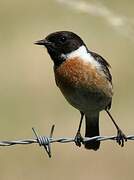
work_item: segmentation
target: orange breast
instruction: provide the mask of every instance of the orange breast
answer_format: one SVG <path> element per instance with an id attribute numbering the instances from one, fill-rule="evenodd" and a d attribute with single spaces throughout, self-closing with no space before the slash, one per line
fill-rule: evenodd
<path id="1" fill-rule="evenodd" d="M 89 63 L 85 63 L 85 62 L 78 58 L 74 58 L 74 59 L 67 60 L 63 63 L 57 68 L 55 70 L 55 76 L 56 82 L 58 86 L 64 94 L 68 95 L 73 92 L 75 88 L 76 90 L 76 87 L 83 87 L 87 89 L 89 89 L 89 91 L 99 92 L 99 91 L 108 96 L 108 97 L 112 97 L 113 92 L 112 91 L 112 86 L 108 80 L 106 78 L 103 72 L 103 71 L 96 69 L 93 65 Z"/>

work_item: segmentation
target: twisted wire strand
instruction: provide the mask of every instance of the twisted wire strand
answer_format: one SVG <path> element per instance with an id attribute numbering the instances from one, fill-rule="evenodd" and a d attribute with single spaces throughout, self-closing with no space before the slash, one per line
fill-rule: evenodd
<path id="1" fill-rule="evenodd" d="M 57 143 L 64 143 L 75 142 L 75 138 L 64 137 L 58 138 L 50 138 L 46 136 L 40 136 L 40 138 L 45 139 L 47 139 L 47 141 L 43 141 L 42 139 L 43 142 L 41 143 L 38 142 L 38 139 L 23 139 L 12 141 L 0 141 L 0 146 L 10 146 L 20 144 L 24 145 L 31 144 L 36 144 L 34 143 L 42 145 L 44 143 L 44 145 L 48 145 L 48 141 L 51 145 L 51 143 L 59 142 Z M 96 137 L 88 138 L 87 137 L 83 138 L 84 143 L 85 142 L 94 140 L 99 141 L 115 140 L 116 140 L 117 136 L 94 136 Z M 126 136 L 127 140 L 134 140 L 134 135 L 128 135 L 130 136 Z"/>
<path id="2" fill-rule="evenodd" d="M 0 141 L 0 146 L 5 146 L 20 145 L 18 144 L 23 145 L 32 144 L 36 143 L 36 144 L 38 143 L 39 145 L 38 139 L 19 139 L 21 140 L 5 141 Z M 48 145 L 48 141 L 51 145 L 51 143 L 59 142 L 57 143 L 66 143 L 75 142 L 75 138 L 64 137 L 58 138 L 50 138 L 46 136 L 40 136 L 40 138 L 45 139 L 47 139 L 47 141 L 45 141 L 41 140 L 44 141 L 40 144 Z M 89 138 L 87 137 L 83 138 L 84 143 L 85 142 L 94 140 L 101 141 L 112 140 L 116 140 L 117 136 L 94 136 L 96 137 Z M 126 140 L 134 140 L 134 135 L 129 135 L 125 137 L 128 139 Z"/>
<path id="3" fill-rule="evenodd" d="M 0 146 L 7 146 L 18 145 L 18 144 L 22 145 L 35 144 L 35 143 L 39 145 L 39 146 L 43 146 L 45 150 L 49 157 L 51 157 L 51 144 L 54 143 L 58 142 L 59 143 L 68 143 L 75 142 L 75 137 L 71 138 L 67 137 L 55 138 L 51 137 L 53 136 L 54 128 L 54 124 L 51 129 L 50 134 L 49 136 L 38 136 L 38 135 L 34 128 L 32 128 L 33 132 L 34 132 L 35 138 L 33 139 L 24 139 L 9 141 L 0 141 Z M 90 137 L 92 138 L 86 137 L 85 137 L 82 139 L 83 143 L 94 140 L 98 141 L 102 141 L 113 140 L 117 141 L 117 136 L 96 136 L 94 137 Z M 127 137 L 126 135 L 126 140 L 134 140 L 134 135 L 128 135 Z"/>

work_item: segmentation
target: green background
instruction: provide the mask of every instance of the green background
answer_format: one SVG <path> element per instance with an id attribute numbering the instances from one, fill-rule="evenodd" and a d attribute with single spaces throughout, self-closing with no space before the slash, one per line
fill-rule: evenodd
<path id="1" fill-rule="evenodd" d="M 8 140 L 28 138 L 34 138 L 31 128 L 34 126 L 39 134 L 44 135 L 48 135 L 52 124 L 56 124 L 54 135 L 56 137 L 74 137 L 78 125 L 80 116 L 78 111 L 76 110 L 67 103 L 56 86 L 54 81 L 53 70 L 53 64 L 44 48 L 33 45 L 34 41 L 41 39 L 50 33 L 59 30 L 70 30 L 80 35 L 90 49 L 100 54 L 108 60 L 112 67 L 113 80 L 115 93 L 113 98 L 112 113 L 118 123 L 126 135 L 134 134 L 134 109 L 134 67 L 134 13 L 133 9 L 134 5 L 134 1 L 112 1 L 114 0 L 104 1 L 81 1 L 73 1 L 40 0 L 36 1 L 16 0 L 0 0 L 0 140 Z M 133 169 L 134 165 L 134 146 L 132 141 L 127 142 L 124 148 L 120 148 L 114 141 L 106 141 L 101 143 L 101 147 L 99 151 L 95 152 L 76 147 L 74 144 L 52 144 L 52 159 L 48 158 L 43 149 L 35 145 L 21 145 L 9 147 L 0 147 L 0 180 L 42 180 L 46 179 L 55 180 L 53 179 L 66 180 L 71 179 L 76 180 L 87 179 L 98 180 L 132 180 L 134 177 Z M 101 112 L 100 123 L 101 135 L 116 135 L 116 131 L 111 121 L 105 112 Z"/>

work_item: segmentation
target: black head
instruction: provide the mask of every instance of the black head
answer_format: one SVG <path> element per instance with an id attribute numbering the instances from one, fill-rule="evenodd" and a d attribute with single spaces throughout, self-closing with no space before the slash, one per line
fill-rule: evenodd
<path id="1" fill-rule="evenodd" d="M 84 43 L 80 37 L 74 33 L 69 31 L 60 31 L 52 33 L 45 38 L 45 39 L 37 41 L 35 44 L 40 45 L 44 45 L 47 49 L 49 54 L 54 62 L 54 63 L 56 66 L 60 65 L 64 60 L 65 62 L 65 58 L 67 54 L 72 52 L 77 49 L 81 46 L 85 44 Z"/>

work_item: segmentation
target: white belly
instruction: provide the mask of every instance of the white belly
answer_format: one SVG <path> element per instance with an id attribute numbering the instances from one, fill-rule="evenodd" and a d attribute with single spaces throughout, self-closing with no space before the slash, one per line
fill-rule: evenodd
<path id="1" fill-rule="evenodd" d="M 75 89 L 75 87 L 71 94 L 67 95 L 62 92 L 64 96 L 69 103 L 80 111 L 85 112 L 83 113 L 87 112 L 100 111 L 106 108 L 110 102 L 111 100 L 111 98 L 106 96 L 107 95 L 100 93 L 102 92 L 92 92 L 88 90 L 90 89 L 85 89 L 79 88 Z"/>

